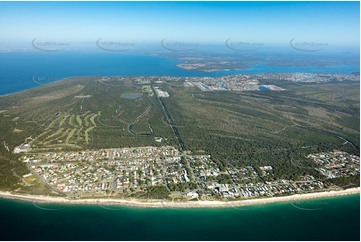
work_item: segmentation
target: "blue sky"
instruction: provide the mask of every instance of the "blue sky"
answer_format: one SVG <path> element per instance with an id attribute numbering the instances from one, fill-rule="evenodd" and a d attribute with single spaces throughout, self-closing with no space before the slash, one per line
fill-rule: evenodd
<path id="1" fill-rule="evenodd" d="M 283 44 L 293 38 L 305 41 L 325 42 L 331 45 L 337 45 L 358 46 L 360 33 L 359 18 L 359 2 L 0 2 L 0 42 L 28 42 L 35 38 L 46 40 L 69 41 L 94 41 L 100 38 L 111 40 L 158 42 L 164 38 L 181 41 L 194 41 L 208 43 L 223 43 L 227 38 L 237 41 L 259 42 L 273 44 Z"/>

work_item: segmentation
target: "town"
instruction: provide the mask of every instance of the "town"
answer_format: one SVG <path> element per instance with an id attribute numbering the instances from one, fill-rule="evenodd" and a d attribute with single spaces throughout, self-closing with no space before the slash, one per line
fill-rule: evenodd
<path id="1" fill-rule="evenodd" d="M 357 176 L 360 174 L 360 161 L 359 157 L 354 155 L 350 155 L 345 152 L 330 152 L 332 153 L 327 153 L 311 154 L 306 157 L 313 159 L 315 163 L 321 166 L 320 168 L 316 168 L 319 172 L 328 178 L 336 178 L 350 175 Z"/>
<path id="2" fill-rule="evenodd" d="M 23 159 L 31 172 L 23 177 L 35 176 L 50 187 L 54 191 L 72 198 L 113 196 L 130 197 L 144 193 L 151 187 L 161 188 L 169 193 L 171 197 L 186 200 L 199 199 L 203 200 L 226 199 L 235 199 L 279 196 L 325 190 L 325 182 L 310 175 L 301 177 L 296 181 L 281 179 L 265 179 L 273 176 L 273 167 L 269 165 L 260 167 L 247 166 L 243 167 L 231 167 L 221 170 L 209 155 L 190 155 L 186 153 L 182 153 L 172 146 L 154 147 L 148 147 L 103 149 L 96 151 L 91 151 L 31 153 L 24 154 Z M 338 177 L 353 175 L 359 175 L 359 157 L 345 152 L 334 151 L 329 153 L 311 154 L 306 157 L 312 160 L 318 165 L 315 169 L 328 179 Z"/>
<path id="3" fill-rule="evenodd" d="M 227 76 L 217 77 L 209 77 L 185 78 L 184 86 L 195 87 L 203 91 L 273 91 L 282 91 L 286 89 L 280 87 L 276 85 L 264 85 L 259 82 L 270 80 L 285 81 L 290 81 L 297 84 L 304 83 L 304 84 L 311 83 L 324 83 L 332 81 L 334 82 L 351 81 L 359 81 L 359 75 L 353 74 L 324 74 L 302 73 L 265 73 L 261 74 L 240 74 Z"/>

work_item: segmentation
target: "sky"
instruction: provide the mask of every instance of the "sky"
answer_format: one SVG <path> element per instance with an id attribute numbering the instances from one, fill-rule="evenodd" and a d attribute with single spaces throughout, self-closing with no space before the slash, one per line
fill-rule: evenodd
<path id="1" fill-rule="evenodd" d="M 177 41 L 187 41 L 207 43 L 221 43 L 230 38 L 236 41 L 242 41 L 275 44 L 289 43 L 293 39 L 326 43 L 330 45 L 353 46 L 359 46 L 360 26 L 359 16 L 360 12 L 359 2 L 0 2 L 0 42 L 29 42 L 35 38 L 47 41 L 95 41 L 100 38 L 117 41 L 131 41 L 158 42 L 165 38 Z"/>

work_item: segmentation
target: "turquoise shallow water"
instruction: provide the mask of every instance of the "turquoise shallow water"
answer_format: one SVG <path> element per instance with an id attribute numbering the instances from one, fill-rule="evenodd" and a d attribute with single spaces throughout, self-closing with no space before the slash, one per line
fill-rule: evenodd
<path id="1" fill-rule="evenodd" d="M 359 240 L 360 212 L 360 198 L 358 194 L 349 196 L 319 199 L 291 203 L 287 202 L 274 204 L 235 208 L 174 209 L 164 208 L 135 208 L 111 206 L 47 205 L 34 204 L 25 202 L 0 199 L 1 229 L 1 239 L 6 240 Z"/>

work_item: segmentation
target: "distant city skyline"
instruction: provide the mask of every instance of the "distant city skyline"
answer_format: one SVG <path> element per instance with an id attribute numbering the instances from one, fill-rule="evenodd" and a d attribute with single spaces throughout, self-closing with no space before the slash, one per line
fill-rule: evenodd
<path id="1" fill-rule="evenodd" d="M 165 38 L 170 41 L 175 41 L 211 43 L 222 43 L 229 38 L 233 41 L 274 44 L 281 44 L 288 43 L 294 38 L 298 40 L 319 43 L 326 43 L 332 46 L 359 46 L 360 27 L 359 22 L 359 2 L 0 2 L 0 43 L 28 42 L 36 38 L 43 41 L 67 41 L 72 42 L 95 41 L 101 38 L 110 41 L 142 41 L 148 43 L 156 43 Z"/>

